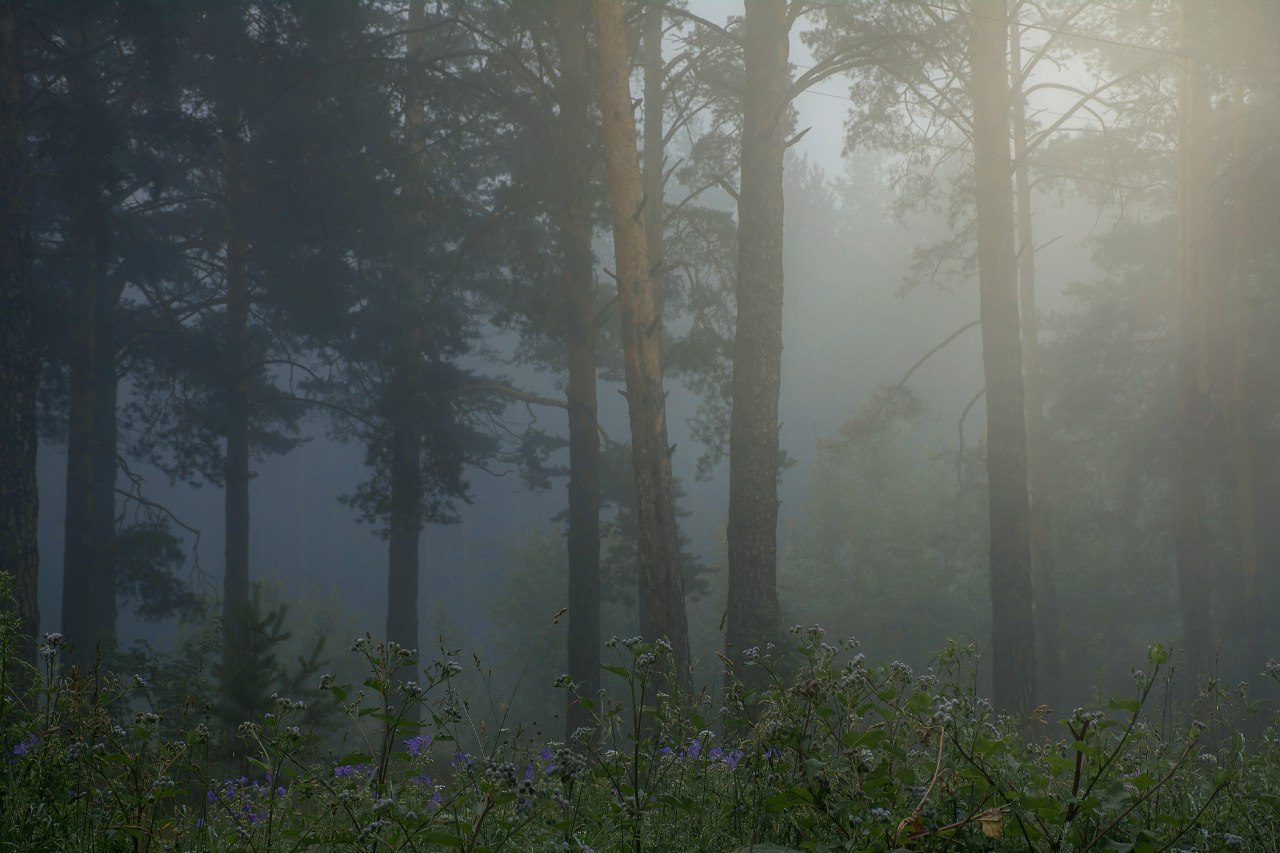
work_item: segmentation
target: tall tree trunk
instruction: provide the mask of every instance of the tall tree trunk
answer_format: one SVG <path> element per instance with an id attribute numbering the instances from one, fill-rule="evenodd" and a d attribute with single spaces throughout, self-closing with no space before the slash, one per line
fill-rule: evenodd
<path id="1" fill-rule="evenodd" d="M 565 329 L 569 447 L 568 528 L 568 672 L 583 696 L 594 697 L 600 685 L 600 535 L 599 438 L 597 432 L 597 335 L 590 199 L 590 83 L 586 56 L 587 34 L 584 0 L 559 0 L 557 30 L 560 58 L 560 117 L 561 195 L 559 202 L 558 240 L 562 266 L 561 281 L 567 318 Z M 590 713 L 575 701 L 567 709 L 566 736 L 590 722 Z"/>
<path id="2" fill-rule="evenodd" d="M 69 240 L 74 272 L 71 279 L 68 367 L 68 410 L 67 463 L 65 483 L 64 550 L 61 630 L 72 643 L 71 660 L 81 665 L 93 660 L 99 638 L 94 635 L 91 616 L 93 591 L 90 586 L 92 545 L 90 523 L 92 512 L 92 450 L 94 403 L 95 310 L 97 277 L 93 268 L 93 205 L 88 190 L 74 204 Z"/>
<path id="3" fill-rule="evenodd" d="M 776 577 L 779 463 L 779 406 L 782 346 L 784 197 L 783 174 L 789 85 L 787 4 L 782 0 L 749 0 L 745 4 L 744 33 L 745 81 L 738 218 L 738 246 L 735 333 L 732 352 L 728 526 L 727 530 L 728 586 L 726 652 L 731 661 L 745 649 L 775 639 L 779 620 Z"/>
<path id="4" fill-rule="evenodd" d="M 244 222 L 245 189 L 240 160 L 239 132 L 233 120 L 223 128 L 223 161 L 225 284 L 227 296 L 227 319 L 225 360 L 226 380 L 226 452 L 224 469 L 225 540 L 223 606 L 224 654 L 232 654 L 245 629 L 244 618 L 249 602 L 249 493 L 250 471 L 249 410 L 249 320 L 250 302 Z"/>
<path id="5" fill-rule="evenodd" d="M 1024 716 L 1034 707 L 1036 694 L 1036 644 L 1033 609 L 1026 452 L 1027 448 L 1015 241 L 1010 143 L 1006 0 L 972 0 L 970 55 L 972 74 L 973 128 L 980 304 L 987 423 L 994 698 L 1000 709 Z"/>
<path id="6" fill-rule="evenodd" d="M 665 241 L 664 182 L 663 178 L 664 162 L 663 128 L 665 107 L 662 46 L 663 8 L 658 2 L 644 6 L 641 46 L 641 64 L 643 68 L 643 115 L 642 148 L 643 215 L 646 241 L 655 306 L 655 315 L 658 319 L 660 347 L 665 293 L 664 245 Z M 641 612 L 645 608 L 646 584 L 642 575 L 637 580 L 637 600 Z"/>
<path id="7" fill-rule="evenodd" d="M 1242 572 L 1242 591 L 1244 600 L 1246 663 L 1256 673 L 1266 663 L 1265 628 L 1258 578 L 1258 543 L 1253 476 L 1253 456 L 1249 405 L 1251 394 L 1248 363 L 1249 345 L 1249 297 L 1250 255 L 1248 239 L 1249 187 L 1244 161 L 1246 154 L 1244 140 L 1244 85 L 1241 73 L 1237 70 L 1233 84 L 1233 174 L 1235 186 L 1234 215 L 1234 262 L 1232 330 L 1234 342 L 1231 384 L 1231 408 L 1232 452 L 1237 530 Z"/>
<path id="8" fill-rule="evenodd" d="M 663 6 L 657 2 L 645 6 L 642 46 L 644 123 L 643 128 L 643 177 L 645 234 L 657 315 L 660 319 L 663 315 L 665 275 L 664 260 L 665 213 L 664 194 L 664 118 L 665 106 L 663 53 L 662 48 L 663 22 Z"/>
<path id="9" fill-rule="evenodd" d="M 95 635 L 108 645 L 116 643 L 118 614 L 115 557 L 117 451 L 117 411 L 118 381 L 115 325 L 117 308 L 121 292 L 119 286 L 104 276 L 99 279 L 95 293 L 97 300 L 95 311 L 93 394 L 94 403 L 91 472 L 92 507 L 89 522 L 92 543 L 91 556 Z"/>
<path id="10" fill-rule="evenodd" d="M 1208 446 L 1207 423 L 1211 408 L 1207 359 L 1207 325 L 1203 260 L 1208 221 L 1206 133 L 1209 107 L 1208 80 L 1197 54 L 1200 32 L 1205 23 L 1198 13 L 1201 4 L 1195 0 L 1183 0 L 1180 10 L 1180 35 L 1185 55 L 1182 61 L 1179 103 L 1179 295 L 1180 333 L 1178 371 L 1180 421 L 1178 499 L 1173 519 L 1177 572 L 1182 612 L 1183 643 L 1189 669 L 1194 673 L 1206 671 L 1212 654 L 1211 589 L 1206 570 L 1204 548 L 1204 482 L 1203 455 Z"/>
<path id="11" fill-rule="evenodd" d="M 99 650 L 104 651 L 116 641 L 116 593 L 111 551 L 114 534 L 115 420 L 116 382 L 113 322 L 115 295 L 106 275 L 109 220 L 96 187 L 85 187 L 85 196 L 78 200 L 71 240 L 76 272 L 72 282 L 72 329 L 69 358 L 70 367 L 68 452 L 61 629 L 72 643 L 69 660 L 81 666 L 92 665 Z"/>
<path id="12" fill-rule="evenodd" d="M 421 458 L 423 435 L 421 400 L 422 315 L 425 299 L 423 273 L 415 268 L 405 268 L 400 275 L 400 325 L 394 341 L 389 413 L 390 424 L 389 521 L 387 639 L 409 649 L 419 648 L 419 623 L 418 602 L 420 577 L 419 546 L 422 524 L 423 484 Z M 421 178 L 418 163 L 423 143 L 424 108 L 417 82 L 419 73 L 414 62 L 424 50 L 425 0 L 411 0 L 408 13 L 407 56 L 410 62 L 405 95 L 405 145 L 408 163 L 404 180 L 404 197 L 412 209 L 419 205 L 418 182 Z"/>
<path id="13" fill-rule="evenodd" d="M 28 187 L 25 154 L 26 133 L 21 92 L 22 70 L 15 3 L 1 3 L 0 8 L 0 570 L 13 576 L 14 600 L 0 602 L 0 606 L 14 609 L 23 637 L 19 652 L 22 659 L 35 660 L 33 640 L 40 627 L 37 590 L 39 565 L 37 531 L 38 497 L 36 474 L 37 436 L 36 400 L 39 366 L 34 329 L 34 286 L 28 230 Z"/>
<path id="14" fill-rule="evenodd" d="M 1026 106 L 1023 86 L 1019 27 L 1016 18 L 1010 22 L 1010 65 L 1012 77 L 1012 117 L 1014 148 L 1017 225 L 1017 268 L 1026 413 L 1026 431 L 1031 564 L 1036 638 L 1038 687 L 1041 699 L 1052 704 L 1061 701 L 1062 657 L 1057 591 L 1053 573 L 1051 502 L 1048 488 L 1043 409 L 1044 395 L 1039 357 L 1038 324 L 1035 283 L 1036 263 L 1032 224 L 1031 187 L 1027 158 Z"/>
<path id="15" fill-rule="evenodd" d="M 677 676 L 687 682 L 690 662 L 683 584 L 679 563 L 678 536 L 672 485 L 671 449 L 668 445 L 659 337 L 661 328 L 651 281 L 642 211 L 644 196 L 635 143 L 636 131 L 630 93 L 625 14 L 621 0 L 595 0 L 598 61 L 605 163 L 613 229 L 618 296 L 622 325 L 626 384 L 640 532 L 640 554 L 646 593 L 641 614 L 641 631 L 648 639 L 666 638 L 672 645 Z"/>
<path id="16" fill-rule="evenodd" d="M 70 661 L 83 667 L 92 664 L 99 650 L 115 641 L 115 591 L 107 556 L 112 527 L 102 531 L 102 512 L 113 515 L 114 493 L 103 494 L 97 466 L 107 464 L 114 475 L 115 459 L 104 462 L 98 443 L 102 438 L 100 419 L 108 417 L 98 396 L 102 389 L 101 372 L 109 369 L 114 376 L 113 337 L 110 332 L 114 303 L 107 275 L 110 223 L 100 171 L 109 156 L 102 131 L 95 121 L 99 98 L 91 57 L 97 42 L 90 21 L 80 23 L 78 47 L 68 79 L 74 117 L 72 150 L 74 163 L 69 202 L 72 211 L 68 238 L 71 256 L 71 332 L 69 344 L 68 445 L 61 628 L 71 642 Z M 111 394 L 110 428 L 114 432 L 114 393 Z"/>

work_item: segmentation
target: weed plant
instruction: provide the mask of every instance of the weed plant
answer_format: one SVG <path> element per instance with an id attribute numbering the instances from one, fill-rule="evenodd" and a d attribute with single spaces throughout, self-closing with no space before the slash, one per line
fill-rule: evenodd
<path id="1" fill-rule="evenodd" d="M 921 675 L 902 663 L 872 665 L 852 640 L 828 644 L 820 628 L 793 629 L 797 657 L 784 668 L 774 647 L 748 651 L 752 690 L 733 678 L 720 698 L 663 692 L 671 662 L 665 642 L 615 638 L 607 643 L 613 690 L 583 697 L 565 676 L 556 685 L 591 712 L 595 723 L 559 743 L 499 720 L 478 720 L 456 684 L 464 668 L 450 656 L 422 666 L 415 651 L 360 636 L 349 647 L 367 671 L 360 685 L 319 677 L 323 707 L 275 694 L 268 712 L 241 722 L 228 744 L 217 744 L 216 711 L 205 706 L 151 707 L 145 680 L 65 670 L 60 664 L 63 637 L 45 635 L 36 669 L 19 663 L 15 622 L 7 615 L 0 624 L 0 688 L 0 851 L 468 851 L 715 851 L 796 849 L 818 851 L 1256 851 L 1280 849 L 1280 744 L 1271 726 L 1253 743 L 1227 725 L 1242 700 L 1211 685 L 1194 706 L 1200 719 L 1175 724 L 1165 701 L 1172 686 L 1167 652 L 1152 645 L 1145 671 L 1133 671 L 1133 693 L 1053 722 L 1047 710 L 1023 721 L 1002 716 L 977 694 L 973 648 L 952 643 Z"/>

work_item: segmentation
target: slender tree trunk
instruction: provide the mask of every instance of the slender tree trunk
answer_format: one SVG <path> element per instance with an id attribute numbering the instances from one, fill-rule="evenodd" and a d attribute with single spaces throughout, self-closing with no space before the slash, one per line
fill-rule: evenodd
<path id="1" fill-rule="evenodd" d="M 99 281 L 95 293 L 98 302 L 95 311 L 93 394 L 94 405 L 91 471 L 92 508 L 90 517 L 92 577 L 95 635 L 108 645 L 116 643 L 118 614 L 115 557 L 117 450 L 117 407 L 118 385 L 115 318 L 121 292 L 118 286 L 104 276 Z"/>
<path id="2" fill-rule="evenodd" d="M 727 529 L 728 583 L 726 654 L 733 661 L 746 649 L 776 638 L 779 618 L 776 577 L 779 464 L 779 404 L 782 346 L 784 200 L 783 177 L 789 82 L 787 4 L 782 0 L 749 0 L 745 4 L 744 33 L 745 82 L 738 218 L 738 247 L 735 332 L 732 354 L 728 525 Z"/>
<path id="3" fill-rule="evenodd" d="M 394 343 L 390 398 L 390 483 L 387 639 L 412 650 L 419 647 L 419 620 L 418 605 L 420 574 L 419 547 L 422 524 L 423 483 L 421 461 L 423 434 L 421 400 L 422 313 L 425 299 L 422 271 L 406 266 L 401 275 L 400 325 Z M 411 67 L 406 88 L 405 145 L 408 156 L 404 195 L 411 208 L 418 207 L 419 161 L 425 110 L 417 85 L 418 71 Z M 410 60 L 419 59 L 424 46 L 425 0 L 411 0 L 408 14 L 407 55 Z"/>
<path id="4" fill-rule="evenodd" d="M 93 203 L 87 192 L 74 202 L 69 240 L 74 272 L 71 278 L 70 310 L 71 314 L 68 359 L 68 431 L 67 435 L 66 502 L 64 521 L 64 558 L 61 630 L 72 643 L 71 660 L 82 665 L 93 660 L 99 638 L 93 634 L 92 618 L 91 559 L 92 544 L 90 522 L 92 515 L 92 451 L 94 403 L 95 311 L 97 278 L 93 268 Z"/>
<path id="5" fill-rule="evenodd" d="M 567 316 L 565 334 L 568 381 L 567 393 L 569 442 L 568 535 L 569 605 L 568 622 L 568 672 L 582 695 L 593 698 L 600 685 L 600 604 L 599 439 L 597 432 L 597 335 L 590 199 L 590 82 L 586 57 L 587 33 L 584 0 L 558 0 L 557 32 L 560 55 L 560 156 L 562 193 L 559 203 L 558 241 L 562 267 L 561 284 Z M 591 714 L 574 701 L 567 708 L 566 736 L 590 722 Z"/>
<path id="6" fill-rule="evenodd" d="M 250 302 L 244 222 L 245 191 L 241 169 L 238 130 L 232 121 L 223 131 L 223 162 L 225 283 L 227 298 L 226 361 L 226 454 L 224 468 L 225 543 L 224 562 L 223 616 L 225 641 L 224 654 L 233 654 L 244 628 L 243 617 L 248 607 L 250 586 L 249 551 L 250 506 L 249 501 L 250 464 L 249 417 L 249 320 Z"/>
<path id="7" fill-rule="evenodd" d="M 1211 408 L 1207 359 L 1207 321 L 1203 267 L 1204 245 L 1208 222 L 1206 133 L 1209 107 L 1208 81 L 1202 63 L 1197 59 L 1198 33 L 1205 23 L 1198 14 L 1198 0 L 1183 0 L 1179 22 L 1185 54 L 1182 64 L 1179 104 L 1179 277 L 1180 338 L 1178 362 L 1180 420 L 1178 498 L 1173 520 L 1178 583 L 1182 610 L 1183 645 L 1189 667 L 1193 674 L 1207 670 L 1212 654 L 1211 587 L 1206 572 L 1204 548 L 1204 482 L 1203 455 L 1208 446 L 1207 423 Z"/>
<path id="8" fill-rule="evenodd" d="M 1060 701 L 1062 684 L 1062 656 L 1057 592 L 1053 572 L 1051 505 L 1047 479 L 1046 442 L 1043 417 L 1044 395 L 1039 357 L 1038 324 L 1035 283 L 1036 263 L 1032 224 L 1031 185 L 1027 160 L 1026 108 L 1021 75 L 1022 67 L 1019 26 L 1015 18 L 1010 25 L 1010 64 L 1014 81 L 1012 88 L 1012 116 L 1014 147 L 1017 225 L 1018 282 L 1026 414 L 1026 429 L 1030 539 L 1036 637 L 1038 687 L 1041 699 L 1052 704 Z"/>
<path id="9" fill-rule="evenodd" d="M 1244 85 L 1241 73 L 1237 71 L 1233 84 L 1233 167 L 1235 187 L 1234 216 L 1234 262 L 1232 331 L 1234 342 L 1231 384 L 1231 411 L 1232 449 L 1237 530 L 1242 572 L 1242 589 L 1244 601 L 1246 664 L 1259 672 L 1266 661 L 1264 620 L 1258 578 L 1258 543 L 1253 475 L 1254 464 L 1250 426 L 1249 335 L 1249 299 L 1250 249 L 1248 241 L 1249 185 L 1245 167 L 1244 120 Z"/>
<path id="10" fill-rule="evenodd" d="M 1006 60 L 1007 16 L 1006 0 L 972 0 L 970 55 L 972 71 L 973 126 L 981 323 L 987 418 L 987 465 L 989 490 L 991 583 L 994 698 L 1000 709 L 1024 716 L 1036 705 L 1036 639 L 1034 625 L 1026 458 L 1027 446 L 1011 177 L 1008 68 Z"/>
<path id="11" fill-rule="evenodd" d="M 682 574 L 679 565 L 678 539 L 666 421 L 659 334 L 661 328 L 651 281 L 642 211 L 644 196 L 635 144 L 636 132 L 631 103 L 625 15 L 621 0 L 596 0 L 597 44 L 605 164 L 613 227 L 619 304 L 622 323 L 626 385 L 637 496 L 642 572 L 646 584 L 640 626 L 647 639 L 666 638 L 672 645 L 678 677 L 687 681 L 690 661 Z"/>
<path id="12" fill-rule="evenodd" d="M 14 608 L 23 637 L 19 651 L 22 659 L 35 660 L 33 639 L 39 630 L 37 517 L 38 497 L 36 474 L 37 436 L 36 401 L 39 367 L 34 330 L 34 289 L 28 228 L 28 187 L 25 154 L 26 133 L 21 92 L 22 72 L 15 3 L 1 3 L 0 8 L 0 570 L 13 576 L 14 600 L 0 602 L 0 607 Z"/>

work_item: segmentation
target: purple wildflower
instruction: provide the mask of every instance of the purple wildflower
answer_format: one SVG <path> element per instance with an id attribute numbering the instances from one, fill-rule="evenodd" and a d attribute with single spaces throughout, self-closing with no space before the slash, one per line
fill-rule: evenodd
<path id="1" fill-rule="evenodd" d="M 417 735 L 404 741 L 404 744 L 411 758 L 416 758 L 424 754 L 432 741 L 431 736 Z"/>

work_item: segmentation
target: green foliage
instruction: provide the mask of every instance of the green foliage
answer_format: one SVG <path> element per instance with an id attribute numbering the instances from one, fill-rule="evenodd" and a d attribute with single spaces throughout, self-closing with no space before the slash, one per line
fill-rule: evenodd
<path id="1" fill-rule="evenodd" d="M 1280 834 L 1280 729 L 1270 724 L 1255 744 L 1227 727 L 1231 696 L 1207 692 L 1196 707 L 1201 720 L 1179 725 L 1168 711 L 1170 656 L 1159 644 L 1148 650 L 1148 672 L 1134 670 L 1132 690 L 1097 709 L 1079 709 L 1058 723 L 1004 718 L 975 693 L 973 647 L 951 644 L 922 675 L 900 662 L 872 666 L 852 640 L 829 645 L 821 629 L 796 627 L 795 672 L 783 673 L 775 648 L 745 655 L 765 675 L 757 692 L 731 681 L 721 703 L 672 691 L 666 676 L 670 652 L 662 642 L 611 639 L 605 665 L 610 690 L 582 697 L 564 676 L 555 685 L 589 710 L 595 722 L 565 744 L 476 715 L 457 685 L 465 668 L 448 654 L 423 668 L 413 651 L 359 636 L 350 647 L 364 674 L 354 685 L 326 675 L 318 679 L 322 703 L 272 695 L 265 711 L 237 725 L 236 743 L 243 774 L 218 761 L 201 709 L 185 705 L 142 711 L 156 689 L 141 679 L 88 678 L 60 667 L 61 636 L 45 636 L 39 672 L 28 672 L 25 689 L 8 680 L 0 720 L 0 850 L 366 851 L 623 851 L 779 849 L 811 851 L 1192 850 L 1273 849 Z M 5 622 L 3 663 L 12 664 L 15 630 Z M 315 717 L 341 732 L 337 739 L 320 737 Z"/>

